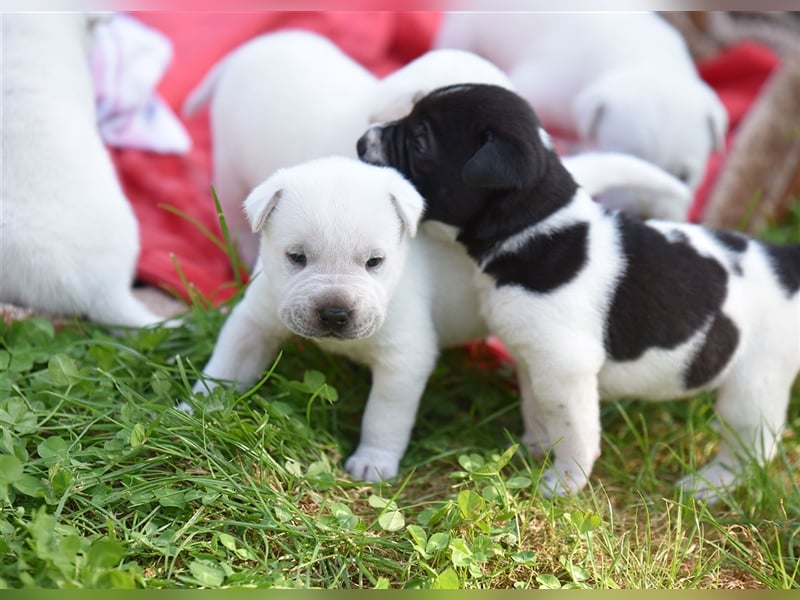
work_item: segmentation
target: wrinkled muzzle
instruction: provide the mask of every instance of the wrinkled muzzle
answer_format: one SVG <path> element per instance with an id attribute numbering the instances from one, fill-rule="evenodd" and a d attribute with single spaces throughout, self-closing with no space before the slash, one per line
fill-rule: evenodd
<path id="1" fill-rule="evenodd" d="M 351 277 L 345 278 L 337 277 L 334 282 L 322 282 L 318 276 L 304 282 L 300 282 L 289 290 L 279 308 L 279 316 L 288 329 L 299 335 L 309 338 L 328 338 L 357 339 L 369 337 L 381 326 L 384 320 L 387 301 L 379 287 L 365 278 Z"/>

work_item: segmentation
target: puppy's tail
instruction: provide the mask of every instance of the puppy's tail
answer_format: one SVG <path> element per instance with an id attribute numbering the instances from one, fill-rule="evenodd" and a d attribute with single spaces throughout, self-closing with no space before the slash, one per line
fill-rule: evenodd
<path id="1" fill-rule="evenodd" d="M 564 165 L 579 185 L 585 189 L 590 195 L 595 196 L 614 188 L 625 188 L 644 191 L 650 194 L 668 197 L 688 210 L 693 196 L 691 189 L 679 180 L 657 166 L 632 155 L 614 152 L 601 152 L 597 151 L 578 154 L 561 159 Z"/>
<path id="2" fill-rule="evenodd" d="M 212 67 L 212 68 L 195 88 L 188 94 L 181 108 L 181 112 L 184 117 L 190 117 L 207 103 L 211 98 L 224 69 L 226 61 L 224 59 Z"/>

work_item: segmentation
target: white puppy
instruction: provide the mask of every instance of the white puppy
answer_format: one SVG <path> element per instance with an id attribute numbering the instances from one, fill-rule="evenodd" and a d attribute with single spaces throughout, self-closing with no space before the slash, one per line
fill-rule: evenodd
<path id="1" fill-rule="evenodd" d="M 581 139 L 600 149 L 630 153 L 658 165 L 694 188 L 701 182 L 711 150 L 722 148 L 728 120 L 726 112 L 713 90 L 699 78 L 684 41 L 674 28 L 654 13 L 604 14 L 592 13 L 453 13 L 446 14 L 435 44 L 439 48 L 461 48 L 481 54 L 505 70 L 513 81 L 517 92 L 530 102 L 548 130 Z"/>
<path id="2" fill-rule="evenodd" d="M 83 13 L 15 14 L 1 14 L 3 51 L 2 70 L 2 183 L 0 213 L 0 300 L 53 314 L 84 316 L 101 323 L 126 326 L 144 326 L 162 320 L 134 298 L 130 290 L 139 249 L 137 221 L 119 185 L 113 165 L 97 131 L 93 90 L 88 63 L 93 17 Z"/>
<path id="3" fill-rule="evenodd" d="M 325 351 L 340 354 L 371 367 L 372 387 L 364 412 L 360 444 L 345 466 L 354 477 L 374 481 L 396 475 L 414 423 L 418 403 L 441 348 L 481 338 L 487 333 L 478 312 L 469 257 L 453 245 L 430 236 L 419 236 L 410 244 L 423 210 L 423 199 L 396 170 L 371 166 L 346 157 L 325 157 L 279 171 L 252 191 L 245 202 L 245 211 L 254 231 L 261 233 L 261 251 L 252 281 L 223 327 L 212 356 L 204 370 L 204 379 L 195 385 L 195 393 L 215 386 L 218 379 L 235 381 L 240 390 L 255 382 L 289 336 L 296 334 L 313 340 Z M 435 285 L 445 275 L 449 285 Z"/>
<path id="4" fill-rule="evenodd" d="M 241 256 L 245 264 L 252 267 L 257 256 L 258 240 L 250 231 L 241 209 L 243 199 L 253 188 L 278 169 L 328 155 L 356 156 L 355 142 L 370 122 L 401 117 L 410 111 L 414 99 L 442 85 L 463 81 L 483 82 L 510 87 L 508 77 L 489 62 L 469 52 L 448 50 L 425 54 L 382 80 L 378 79 L 325 38 L 312 32 L 289 30 L 264 35 L 247 42 L 222 59 L 187 98 L 183 111 L 190 115 L 211 98 L 210 116 L 213 145 L 213 179 L 228 226 L 238 242 Z"/>

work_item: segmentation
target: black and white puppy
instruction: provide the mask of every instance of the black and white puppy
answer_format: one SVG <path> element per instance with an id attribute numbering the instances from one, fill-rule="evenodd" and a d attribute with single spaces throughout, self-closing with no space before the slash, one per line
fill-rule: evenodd
<path id="1" fill-rule="evenodd" d="M 536 452 L 553 447 L 554 462 L 541 481 L 545 495 L 573 493 L 585 485 L 600 451 L 599 399 L 627 397 L 662 400 L 695 395 L 700 390 L 717 389 L 716 409 L 724 424 L 719 454 L 697 474 L 685 477 L 679 484 L 702 498 L 713 499 L 717 489 L 731 488 L 740 478 L 746 457 L 765 463 L 773 456 L 785 422 L 790 389 L 800 369 L 800 245 L 779 247 L 731 232 L 717 232 L 695 225 L 636 220 L 604 209 L 576 184 L 555 153 L 529 105 L 512 91 L 489 85 L 458 85 L 437 89 L 418 102 L 407 118 L 370 128 L 357 143 L 361 160 L 397 168 L 415 185 L 428 204 L 425 218 L 442 222 L 475 261 L 481 309 L 491 329 L 513 355 L 520 371 L 524 440 Z"/>

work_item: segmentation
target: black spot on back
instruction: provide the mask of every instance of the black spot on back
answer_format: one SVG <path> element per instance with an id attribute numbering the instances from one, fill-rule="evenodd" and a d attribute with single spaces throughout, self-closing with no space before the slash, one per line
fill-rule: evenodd
<path id="1" fill-rule="evenodd" d="M 733 321 L 723 314 L 718 314 L 710 327 L 703 344 L 686 371 L 684 378 L 685 388 L 690 389 L 698 388 L 713 379 L 729 361 L 739 342 L 739 332 Z"/>
<path id="2" fill-rule="evenodd" d="M 800 245 L 782 246 L 764 243 L 762 243 L 770 260 L 771 265 L 781 285 L 787 293 L 787 296 L 792 296 L 800 290 Z"/>
<path id="3" fill-rule="evenodd" d="M 662 233 L 651 227 L 619 214 L 618 220 L 623 252 L 628 266 L 619 282 L 607 317 L 606 332 L 606 350 L 611 358 L 618 361 L 635 360 L 650 348 L 672 349 L 686 341 L 718 313 L 727 293 L 727 272 L 716 260 L 700 255 L 689 243 L 668 240 Z"/>
<path id="4" fill-rule="evenodd" d="M 718 230 L 711 230 L 712 235 L 724 246 L 730 251 L 738 253 L 744 252 L 747 248 L 749 238 L 745 235 L 730 231 Z"/>
<path id="5" fill-rule="evenodd" d="M 709 232 L 723 248 L 725 251 L 729 268 L 735 275 L 744 276 L 744 270 L 742 264 L 742 259 L 751 238 L 741 233 L 731 231 L 715 230 L 709 230 Z"/>
<path id="6" fill-rule="evenodd" d="M 578 223 L 548 235 L 541 235 L 531 238 L 520 250 L 513 254 L 503 254 L 494 259 L 485 267 L 484 271 L 495 278 L 497 286 L 508 285 L 520 285 L 529 290 L 539 293 L 545 293 L 551 291 L 573 279 L 586 263 L 588 251 L 588 223 Z"/>

